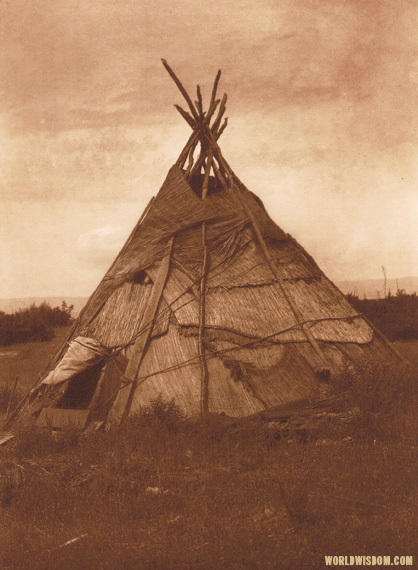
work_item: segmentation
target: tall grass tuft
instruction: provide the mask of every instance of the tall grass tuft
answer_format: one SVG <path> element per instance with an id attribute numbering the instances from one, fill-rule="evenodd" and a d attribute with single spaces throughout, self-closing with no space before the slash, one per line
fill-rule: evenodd
<path id="1" fill-rule="evenodd" d="M 22 394 L 18 387 L 14 393 L 12 387 L 8 384 L 0 384 L 0 413 L 6 412 L 10 403 L 11 410 L 13 407 L 21 398 Z M 12 399 L 12 394 L 14 395 Z"/>

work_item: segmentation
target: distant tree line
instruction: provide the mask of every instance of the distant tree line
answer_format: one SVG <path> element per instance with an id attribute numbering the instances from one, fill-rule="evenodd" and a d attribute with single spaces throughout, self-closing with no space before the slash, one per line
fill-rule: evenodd
<path id="1" fill-rule="evenodd" d="M 72 322 L 71 313 L 74 307 L 63 301 L 60 307 L 51 307 L 46 301 L 37 306 L 33 304 L 28 308 L 19 310 L 10 315 L 0 311 L 0 346 L 5 346 L 17 343 L 21 343 L 37 341 L 48 341 L 54 338 L 54 328 L 66 326 Z"/>
<path id="2" fill-rule="evenodd" d="M 360 299 L 357 295 L 349 294 L 346 296 L 350 303 L 363 314 L 391 341 L 400 340 L 407 340 L 418 339 L 418 297 L 416 292 L 412 294 L 407 294 L 402 290 L 398 290 L 395 296 L 389 292 L 388 297 L 381 299 Z"/>

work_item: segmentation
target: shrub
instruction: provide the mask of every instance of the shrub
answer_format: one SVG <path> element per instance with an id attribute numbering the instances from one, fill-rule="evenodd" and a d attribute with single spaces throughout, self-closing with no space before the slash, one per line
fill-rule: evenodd
<path id="1" fill-rule="evenodd" d="M 351 294 L 347 295 L 347 299 L 351 304 L 368 318 L 380 330 L 392 341 L 399 340 L 407 340 L 418 339 L 418 297 L 416 293 L 408 294 L 398 291 L 396 296 L 389 294 L 385 299 L 360 299 L 356 296 Z"/>
<path id="2" fill-rule="evenodd" d="M 66 326 L 72 321 L 71 314 L 73 309 L 73 305 L 68 306 L 63 300 L 61 308 L 57 307 L 52 308 L 48 303 L 44 302 L 37 306 L 34 304 L 26 309 L 22 309 L 12 314 L 7 314 L 0 311 L 0 345 L 5 346 L 16 343 L 22 343 L 34 341 L 39 341 L 43 342 L 51 340 L 54 336 L 54 327 L 61 327 Z"/>
<path id="3" fill-rule="evenodd" d="M 373 439 L 378 438 L 386 440 L 401 440 L 416 441 L 418 432 L 418 418 L 416 412 L 418 401 L 418 373 L 412 366 L 399 364 L 390 366 L 374 362 L 360 370 L 347 369 L 335 380 L 340 389 L 348 390 L 351 396 L 352 405 L 358 408 L 360 412 L 349 430 L 354 431 L 354 436 L 363 436 Z"/>

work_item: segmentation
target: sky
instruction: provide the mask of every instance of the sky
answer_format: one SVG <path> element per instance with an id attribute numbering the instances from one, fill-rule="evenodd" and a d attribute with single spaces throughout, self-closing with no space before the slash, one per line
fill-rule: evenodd
<path id="1" fill-rule="evenodd" d="M 305 247 L 332 280 L 381 278 L 384 264 L 388 278 L 418 275 L 418 66 L 418 4 L 413 0 L 188 0 L 0 0 L 0 201 L 0 298 L 89 295 L 103 276 L 151 197 L 156 194 L 191 132 L 172 104 L 184 102 L 159 60 L 166 58 L 191 93 L 199 82 L 207 102 L 217 69 L 222 68 L 220 91 L 228 94 L 227 114 L 230 122 L 220 141 L 224 155 L 241 180 L 262 199 L 272 218 Z"/>

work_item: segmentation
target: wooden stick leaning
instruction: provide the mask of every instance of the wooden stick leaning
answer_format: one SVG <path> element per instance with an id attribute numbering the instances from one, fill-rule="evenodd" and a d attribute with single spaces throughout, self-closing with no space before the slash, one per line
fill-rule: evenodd
<path id="1" fill-rule="evenodd" d="M 185 99 L 192 113 L 194 119 L 176 104 L 176 108 L 194 131 L 180 157 L 177 163 L 183 165 L 189 155 L 189 163 L 187 169 L 188 178 L 192 176 L 195 171 L 199 172 L 204 162 L 204 158 L 207 153 L 207 159 L 202 189 L 201 199 L 206 199 L 208 191 L 210 173 L 213 157 L 213 152 L 210 144 L 207 152 L 204 134 L 205 130 L 210 130 L 210 120 L 220 102 L 216 97 L 217 89 L 221 74 L 219 69 L 217 73 L 212 90 L 210 102 L 206 117 L 204 117 L 202 99 L 200 88 L 198 85 L 196 109 L 182 84 L 165 60 L 162 60 L 164 66 L 172 78 Z M 208 412 L 209 388 L 209 377 L 206 358 L 204 337 L 205 325 L 206 283 L 209 264 L 209 257 L 207 245 L 207 223 L 203 220 L 201 229 L 202 235 L 202 249 L 203 253 L 200 286 L 199 315 L 198 349 L 201 368 L 201 386 L 200 409 L 202 413 Z M 216 121 L 216 131 L 223 115 L 227 98 L 225 94 Z M 193 152 L 199 139 L 201 143 L 201 152 L 193 167 Z"/>
<path id="2" fill-rule="evenodd" d="M 204 413 L 208 412 L 209 386 L 209 374 L 207 365 L 205 341 L 206 300 L 206 286 L 209 263 L 209 258 L 206 240 L 207 236 L 207 226 L 206 221 L 202 222 L 201 235 L 203 255 L 202 262 L 202 269 L 200 285 L 199 312 L 198 345 L 198 349 L 201 372 L 200 412 Z"/>
<path id="3" fill-rule="evenodd" d="M 132 349 L 132 352 L 124 375 L 126 379 L 130 384 L 119 392 L 110 414 L 110 424 L 116 422 L 120 422 L 128 415 L 137 385 L 136 380 L 140 366 L 148 346 L 149 341 L 162 296 L 163 291 L 168 275 L 170 269 L 174 238 L 172 237 L 168 245 L 169 249 L 168 253 L 162 260 L 146 307 L 141 322 L 140 329 L 144 332 L 138 336 Z"/>
<path id="4" fill-rule="evenodd" d="M 201 384 L 200 411 L 206 414 L 209 410 L 209 375 L 206 358 L 205 335 L 206 299 L 206 289 L 207 275 L 209 270 L 210 260 L 207 245 L 207 223 L 203 220 L 201 229 L 203 254 L 202 263 L 202 269 L 200 285 L 199 314 L 198 344 L 199 354 L 199 358 L 201 369 Z M 202 200 L 207 198 L 209 178 L 212 160 L 212 152 L 209 148 L 202 190 Z"/>
<path id="5" fill-rule="evenodd" d="M 190 115 L 178 105 L 176 103 L 174 106 L 181 115 L 191 127 L 193 129 L 197 128 L 196 127 L 196 123 Z"/>
<path id="6" fill-rule="evenodd" d="M 207 365 L 205 341 L 206 296 L 206 284 L 210 261 L 207 245 L 207 224 L 205 220 L 202 224 L 202 248 L 203 252 L 202 267 L 202 272 L 200 286 L 199 315 L 198 345 L 199 349 L 199 358 L 201 369 L 201 385 L 200 408 L 201 413 L 207 413 L 209 410 L 209 374 Z M 211 148 L 208 149 L 207 159 L 202 189 L 201 199 L 205 200 L 207 196 L 210 172 L 213 154 Z M 214 83 L 208 114 L 215 111 L 215 102 L 217 87 L 220 77 L 221 72 L 219 70 Z M 205 128 L 210 128 L 208 122 Z M 196 164 L 201 160 L 199 156 Z M 204 150 L 202 146 L 202 156 Z"/>
<path id="7" fill-rule="evenodd" d="M 227 98 L 227 94 L 225 93 L 219 107 L 218 114 L 215 120 L 212 125 L 211 129 L 214 134 L 217 130 L 224 114 L 226 109 Z"/>
<path id="8" fill-rule="evenodd" d="M 15 378 L 14 384 L 12 390 L 9 400 L 6 413 L 6 420 L 9 418 L 11 407 L 14 397 L 19 379 L 19 375 L 16 375 Z"/>
<path id="9" fill-rule="evenodd" d="M 198 140 L 196 140 L 195 144 L 192 146 L 189 152 L 189 158 L 187 167 L 185 171 L 185 175 L 186 179 L 188 179 L 190 175 L 191 170 L 194 164 L 194 152 L 196 147 L 198 143 Z"/>
<path id="10" fill-rule="evenodd" d="M 234 182 L 235 175 L 227 162 L 224 158 L 211 129 L 205 128 L 204 135 L 208 143 L 217 159 L 219 164 L 223 166 L 230 176 L 231 188 L 240 201 L 241 204 L 250 221 L 257 240 L 274 278 L 277 282 L 285 300 L 293 314 L 297 323 L 303 322 L 302 316 L 285 289 L 284 284 L 271 258 L 266 244 L 254 215 L 241 195 Z M 301 324 L 301 328 L 307 340 L 315 352 L 325 370 L 329 368 L 325 355 L 307 325 Z"/>
<path id="11" fill-rule="evenodd" d="M 218 140 L 224 131 L 228 124 L 228 118 L 225 118 L 223 123 L 219 130 L 217 132 L 217 140 Z"/>
<path id="12" fill-rule="evenodd" d="M 199 120 L 199 116 L 187 92 L 178 78 L 165 59 L 161 59 L 162 62 L 165 68 L 173 80 L 186 101 L 192 114 L 194 119 L 197 121 Z"/>
<path id="13" fill-rule="evenodd" d="M 203 117 L 203 104 L 201 90 L 199 85 L 197 85 L 197 100 L 195 103 L 200 117 Z"/>
<path id="14" fill-rule="evenodd" d="M 277 283 L 283 296 L 290 308 L 297 323 L 301 323 L 303 319 L 302 315 L 292 301 L 285 288 L 282 280 L 272 260 L 266 244 L 256 220 L 251 210 L 247 205 L 244 200 L 241 200 L 244 209 L 250 220 L 254 233 L 273 276 Z M 324 369 L 328 369 L 327 359 L 306 323 L 302 323 L 301 328 L 310 344 L 318 357 Z M 235 190 L 236 195 L 240 195 L 238 189 Z"/>
<path id="15" fill-rule="evenodd" d="M 221 70 L 219 69 L 215 78 L 215 79 L 212 91 L 210 103 L 209 108 L 210 110 L 213 105 L 216 98 L 217 89 L 221 75 Z"/>

